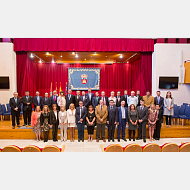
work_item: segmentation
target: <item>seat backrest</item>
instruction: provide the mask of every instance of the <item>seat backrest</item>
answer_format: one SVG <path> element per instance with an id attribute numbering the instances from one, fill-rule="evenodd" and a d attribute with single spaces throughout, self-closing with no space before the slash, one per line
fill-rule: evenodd
<path id="1" fill-rule="evenodd" d="M 42 152 L 60 152 L 60 150 L 57 146 L 53 145 L 47 145 L 43 148 Z"/>
<path id="2" fill-rule="evenodd" d="M 146 147 L 143 148 L 143 152 L 161 152 L 161 148 L 158 144 L 154 143 L 150 143 L 144 146 Z"/>
<path id="3" fill-rule="evenodd" d="M 0 106 L 0 112 L 3 112 L 1 103 Z"/>
<path id="4" fill-rule="evenodd" d="M 23 111 L 23 104 L 21 104 L 21 111 Z"/>
<path id="5" fill-rule="evenodd" d="M 180 146 L 179 151 L 182 152 L 190 152 L 190 143 L 188 142 L 189 143 L 185 143 Z"/>
<path id="6" fill-rule="evenodd" d="M 187 106 L 189 104 L 187 103 L 183 103 L 183 105 Z"/>
<path id="7" fill-rule="evenodd" d="M 185 106 L 183 105 L 182 104 L 179 110 L 179 115 L 184 115 L 185 111 Z"/>
<path id="8" fill-rule="evenodd" d="M 177 116 L 179 115 L 179 112 L 180 106 L 174 106 L 174 115 Z"/>
<path id="9" fill-rule="evenodd" d="M 117 144 L 112 144 L 114 145 L 111 145 L 107 147 L 106 146 L 105 152 L 123 152 L 123 147 L 121 145 Z"/>
<path id="10" fill-rule="evenodd" d="M 11 112 L 11 108 L 9 104 L 6 104 L 7 108 L 7 111 L 10 112 Z"/>
<path id="11" fill-rule="evenodd" d="M 2 104 L 2 108 L 3 112 L 4 113 L 8 112 L 6 110 L 5 104 Z"/>
<path id="12" fill-rule="evenodd" d="M 186 106 L 185 112 L 185 116 L 190 117 L 190 106 Z"/>
<path id="13" fill-rule="evenodd" d="M 130 144 L 125 147 L 124 152 L 142 152 L 142 148 L 139 144 L 133 143 L 134 144 Z"/>
<path id="14" fill-rule="evenodd" d="M 169 143 L 165 144 L 162 148 L 162 152 L 179 152 L 179 146 L 177 144 L 173 143 Z"/>
<path id="15" fill-rule="evenodd" d="M 10 146 L 5 146 L 2 150 L 2 152 L 21 152 L 21 149 L 19 147 L 12 145 L 8 145 Z"/>
<path id="16" fill-rule="evenodd" d="M 41 152 L 40 148 L 36 146 L 32 145 L 27 145 L 29 146 L 25 146 L 22 151 L 23 152 Z"/>

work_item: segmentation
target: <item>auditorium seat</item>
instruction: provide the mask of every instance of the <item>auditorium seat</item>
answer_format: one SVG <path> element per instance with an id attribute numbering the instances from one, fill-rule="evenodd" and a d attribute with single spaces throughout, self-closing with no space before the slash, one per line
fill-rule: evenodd
<path id="1" fill-rule="evenodd" d="M 24 116 L 23 115 L 23 104 L 21 104 L 21 110 L 20 115 Z"/>
<path id="2" fill-rule="evenodd" d="M 158 144 L 154 143 L 148 143 L 150 144 L 146 144 L 143 149 L 143 152 L 161 152 L 161 148 Z"/>
<path id="3" fill-rule="evenodd" d="M 2 152 L 21 152 L 21 149 L 18 147 L 14 145 L 7 145 L 9 146 L 5 146 L 2 150 Z"/>
<path id="4" fill-rule="evenodd" d="M 186 142 L 188 143 L 182 143 L 179 148 L 179 151 L 182 152 L 190 152 L 190 142 Z"/>
<path id="5" fill-rule="evenodd" d="M 52 145 L 46 145 L 42 150 L 42 152 L 61 152 L 60 148 L 56 147 L 58 146 Z"/>
<path id="6" fill-rule="evenodd" d="M 187 106 L 189 104 L 187 103 L 183 103 L 183 105 Z"/>
<path id="7" fill-rule="evenodd" d="M 179 118 L 183 119 L 182 120 L 182 127 L 184 124 L 184 120 L 186 119 L 190 119 L 190 106 L 186 106 L 184 115 L 179 115 Z"/>
<path id="8" fill-rule="evenodd" d="M 41 152 L 41 149 L 38 147 L 34 145 L 27 145 L 29 146 L 25 146 L 22 151 L 23 152 Z"/>
<path id="9" fill-rule="evenodd" d="M 124 148 L 124 152 L 142 152 L 142 148 L 139 144 L 133 143 L 134 144 L 130 144 L 125 147 Z"/>
<path id="10" fill-rule="evenodd" d="M 121 145 L 117 144 L 113 144 L 108 146 L 107 147 L 102 149 L 104 153 L 105 152 L 123 152 L 123 147 Z M 103 146 L 102 144 L 101 148 Z"/>
<path id="11" fill-rule="evenodd" d="M 162 149 L 162 152 L 179 152 L 179 146 L 177 144 L 173 143 L 165 143 L 167 144 L 163 145 L 161 149 Z"/>
<path id="12" fill-rule="evenodd" d="M 178 123 L 180 122 L 178 122 L 179 118 L 179 112 L 180 106 L 174 105 L 174 115 L 173 115 L 170 117 L 174 119 L 174 125 L 175 123 L 176 118 Z"/>
<path id="13" fill-rule="evenodd" d="M 1 122 L 3 119 L 3 114 L 2 105 L 0 103 L 0 110 Z"/>
<path id="14" fill-rule="evenodd" d="M 8 112 L 6 109 L 5 104 L 2 104 L 2 107 L 4 119 L 6 118 L 4 117 L 8 115 L 11 116 L 11 112 Z"/>

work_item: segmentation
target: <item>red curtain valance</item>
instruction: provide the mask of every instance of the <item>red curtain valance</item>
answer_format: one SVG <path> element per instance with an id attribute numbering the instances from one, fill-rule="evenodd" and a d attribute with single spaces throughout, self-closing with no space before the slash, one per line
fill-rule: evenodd
<path id="1" fill-rule="evenodd" d="M 152 39 L 138 39 L 118 38 L 14 38 L 14 51 L 104 51 L 102 52 L 109 51 L 121 51 L 125 52 L 129 51 L 148 52 L 153 52 L 154 50 L 154 40 Z"/>

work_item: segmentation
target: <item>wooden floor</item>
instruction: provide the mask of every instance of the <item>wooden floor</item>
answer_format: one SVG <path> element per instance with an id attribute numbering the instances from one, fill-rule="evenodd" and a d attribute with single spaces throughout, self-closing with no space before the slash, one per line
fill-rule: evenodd
<path id="1" fill-rule="evenodd" d="M 10 120 L 8 116 L 2 121 L 1 119 L 0 124 L 0 139 L 35 139 L 36 137 L 35 133 L 33 133 L 32 129 L 18 129 L 17 127 L 14 129 L 12 129 L 11 121 Z M 190 137 L 190 122 L 188 121 L 187 120 L 184 126 L 182 126 L 182 122 L 180 120 L 179 124 L 176 123 L 171 126 L 171 128 L 166 128 L 165 121 L 162 125 L 161 132 L 161 138 L 186 138 Z M 84 132 L 84 138 L 85 140 L 88 139 L 88 134 L 86 129 Z M 78 139 L 78 132 L 76 128 L 75 131 L 75 139 Z M 49 139 L 52 139 L 52 130 L 50 129 L 49 135 Z M 105 130 L 105 134 L 106 140 L 108 137 L 108 129 Z M 128 130 L 129 129 L 126 129 L 125 133 L 127 139 L 129 135 Z M 147 138 L 149 138 L 148 127 L 148 125 L 146 131 Z M 114 138 L 117 139 L 117 129 L 116 129 Z M 67 130 L 68 140 L 70 137 L 69 130 Z M 24 123 L 22 117 L 20 123 L 22 126 Z M 58 130 L 58 139 L 60 139 L 60 130 Z M 96 128 L 94 131 L 94 138 L 96 138 Z M 136 130 L 136 137 L 138 136 L 138 132 Z M 42 133 L 42 137 L 43 139 L 43 135 Z"/>

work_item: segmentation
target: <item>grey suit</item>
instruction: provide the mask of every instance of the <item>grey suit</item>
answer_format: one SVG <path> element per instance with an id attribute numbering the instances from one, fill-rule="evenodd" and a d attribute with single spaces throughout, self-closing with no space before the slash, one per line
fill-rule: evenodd
<path id="1" fill-rule="evenodd" d="M 143 139 L 146 139 L 146 128 L 148 113 L 148 108 L 144 106 L 145 107 L 141 110 L 140 106 L 138 106 L 137 109 L 139 117 L 139 120 L 143 119 L 141 120 L 144 120 L 140 123 L 139 124 L 139 125 L 138 134 L 139 132 L 138 137 L 140 139 L 142 139 L 142 129 L 143 131 Z"/>

